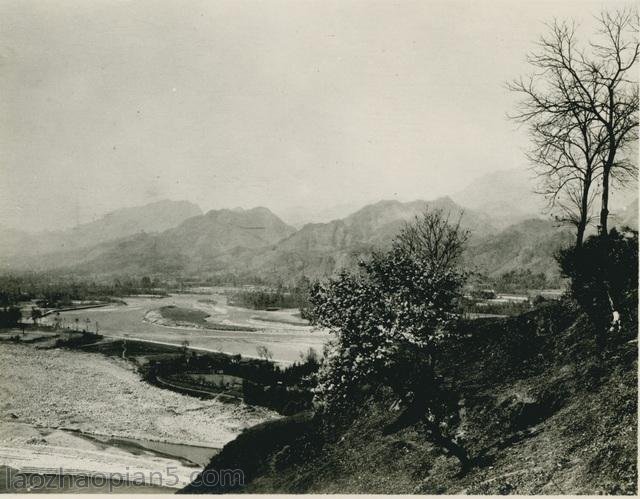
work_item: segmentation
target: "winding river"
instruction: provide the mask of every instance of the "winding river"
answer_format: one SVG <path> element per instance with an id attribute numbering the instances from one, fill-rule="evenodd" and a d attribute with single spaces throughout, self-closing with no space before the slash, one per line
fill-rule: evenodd
<path id="1" fill-rule="evenodd" d="M 314 329 L 297 315 L 297 310 L 259 311 L 229 305 L 227 296 L 219 289 L 211 288 L 210 294 L 177 294 L 162 298 L 144 297 L 128 297 L 124 299 L 128 304 L 61 312 L 59 317 L 72 325 L 77 317 L 82 325 L 88 318 L 91 322 L 91 330 L 98 322 L 100 334 L 109 337 L 138 339 L 181 346 L 184 340 L 188 341 L 190 348 L 256 357 L 258 347 L 265 346 L 271 351 L 276 362 L 287 363 L 299 360 L 301 354 L 313 347 L 320 355 L 329 335 L 325 331 Z M 150 311 L 169 305 L 198 309 L 207 312 L 213 329 L 216 323 L 249 328 L 255 331 L 236 331 L 165 326 L 144 319 Z M 54 319 L 49 315 L 49 322 Z"/>

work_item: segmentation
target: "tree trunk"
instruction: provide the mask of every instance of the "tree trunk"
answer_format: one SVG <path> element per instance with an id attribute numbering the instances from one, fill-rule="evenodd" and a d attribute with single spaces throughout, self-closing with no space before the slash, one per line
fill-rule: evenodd
<path id="1" fill-rule="evenodd" d="M 466 450 L 452 439 L 442 434 L 437 424 L 430 422 L 427 425 L 435 444 L 441 447 L 457 458 L 459 460 L 461 467 L 461 474 L 467 473 L 471 466 L 471 461 Z"/>
<path id="2" fill-rule="evenodd" d="M 600 219 L 600 234 L 606 237 L 608 234 L 608 216 L 609 188 L 610 174 L 614 164 L 616 152 L 616 148 L 614 132 L 610 126 L 607 126 L 607 129 L 609 137 L 609 148 L 606 160 L 603 165 L 602 183 L 602 201 Z M 610 105 L 613 107 L 612 95 L 610 93 Z"/>
<path id="3" fill-rule="evenodd" d="M 602 201 L 600 217 L 600 234 L 606 236 L 608 233 L 608 216 L 609 186 L 610 168 L 607 164 L 603 170 L 602 183 Z"/>
<path id="4" fill-rule="evenodd" d="M 584 237 L 585 227 L 586 224 L 582 222 L 582 219 L 578 224 L 577 229 L 576 244 L 576 248 L 581 248 L 582 246 L 583 241 Z"/>
<path id="5" fill-rule="evenodd" d="M 579 220 L 577 226 L 577 232 L 576 247 L 581 249 L 589 215 L 589 195 L 591 183 L 591 174 L 588 172 L 584 181 L 580 207 Z M 589 164 L 589 172 L 591 171 L 591 167 Z"/>

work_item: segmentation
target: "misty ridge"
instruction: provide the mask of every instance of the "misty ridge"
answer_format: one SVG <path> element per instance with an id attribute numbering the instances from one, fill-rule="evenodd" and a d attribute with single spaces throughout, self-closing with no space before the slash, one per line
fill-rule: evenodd
<path id="1" fill-rule="evenodd" d="M 110 276 L 123 275 L 222 280 L 232 278 L 237 282 L 259 281 L 272 284 L 293 284 L 301 277 L 317 278 L 330 276 L 339 269 L 352 268 L 375 248 L 384 247 L 403 226 L 429 207 L 441 210 L 453 219 L 460 217 L 462 226 L 470 231 L 471 237 L 464 262 L 470 270 L 493 277 L 515 269 L 545 274 L 551 287 L 559 286 L 559 272 L 553 261 L 555 251 L 571 240 L 570 230 L 553 221 L 545 212 L 544 200 L 534 193 L 535 182 L 525 170 L 505 170 L 482 176 L 451 196 L 428 201 L 399 202 L 381 200 L 339 218 L 307 224 L 298 221 L 299 230 L 265 207 L 246 209 L 238 208 L 214 210 L 205 213 L 195 204 L 188 201 L 160 201 L 137 207 L 120 209 L 96 220 L 66 230 L 34 233 L 2 229 L 0 261 L 5 271 L 56 270 L 81 275 Z M 635 190 L 625 189 L 612 198 L 612 215 L 615 225 L 637 228 L 637 200 Z"/>

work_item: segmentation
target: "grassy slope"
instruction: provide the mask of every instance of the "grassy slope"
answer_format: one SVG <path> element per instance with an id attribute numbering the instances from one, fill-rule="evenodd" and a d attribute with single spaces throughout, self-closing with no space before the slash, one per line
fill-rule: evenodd
<path id="1" fill-rule="evenodd" d="M 443 357 L 444 375 L 464 399 L 465 416 L 461 428 L 473 456 L 480 457 L 475 467 L 465 476 L 459 477 L 457 461 L 435 448 L 414 426 L 383 436 L 382 428 L 400 414 L 390 409 L 391 401 L 372 403 L 355 415 L 346 432 L 322 445 L 313 419 L 304 415 L 251 429 L 227 446 L 210 464 L 211 469 L 244 469 L 248 484 L 234 492 L 401 493 L 507 493 L 530 494 L 591 493 L 636 493 L 637 364 L 636 317 L 630 320 L 607 354 L 605 371 L 600 378 L 592 355 L 593 343 L 588 339 L 590 326 L 585 319 L 555 304 L 519 317 L 471 323 L 466 326 L 467 338 Z M 190 487 L 189 492 L 219 492 L 225 489 Z"/>

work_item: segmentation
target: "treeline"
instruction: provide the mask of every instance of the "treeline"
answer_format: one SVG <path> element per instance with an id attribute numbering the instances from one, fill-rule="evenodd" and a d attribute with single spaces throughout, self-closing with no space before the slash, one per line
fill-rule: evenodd
<path id="1" fill-rule="evenodd" d="M 302 318 L 308 318 L 310 311 L 309 293 L 310 287 L 310 281 L 304 276 L 296 286 L 287 288 L 282 286 L 272 290 L 268 289 L 264 289 L 244 290 L 231 295 L 229 301 L 231 305 L 260 310 L 267 310 L 289 308 L 296 308 L 300 310 Z"/>
<path id="2" fill-rule="evenodd" d="M 529 269 L 517 269 L 508 271 L 497 277 L 490 280 L 492 286 L 497 292 L 506 293 L 514 293 L 534 289 L 546 289 L 557 288 L 560 284 L 560 279 L 550 279 L 542 272 L 533 272 Z"/>
<path id="3" fill-rule="evenodd" d="M 35 300 L 40 307 L 51 308 L 71 305 L 74 300 L 89 301 L 108 301 L 115 297 L 154 292 L 164 284 L 156 278 L 151 277 L 116 279 L 98 282 L 94 280 L 73 278 L 43 273 L 25 273 L 17 275 L 0 275 L 0 306 L 8 307 L 21 302 Z"/>
<path id="4" fill-rule="evenodd" d="M 527 301 L 517 302 L 495 302 L 487 303 L 481 302 L 479 303 L 474 300 L 461 299 L 461 306 L 462 316 L 466 313 L 473 314 L 490 314 L 512 316 L 519 315 L 528 311 L 541 302 L 539 301 L 545 299 L 540 297 L 532 302 Z"/>
<path id="5" fill-rule="evenodd" d="M 245 403 L 267 407 L 286 415 L 290 415 L 310 407 L 313 396 L 309 389 L 310 379 L 317 372 L 320 362 L 317 354 L 311 347 L 306 354 L 300 356 L 300 361 L 284 368 L 267 360 L 243 358 L 239 355 L 218 354 L 214 353 L 198 354 L 191 352 L 185 348 L 182 355 L 169 356 L 153 359 L 140 367 L 143 378 L 154 385 L 163 379 L 179 377 L 183 383 L 188 379 L 180 375 L 191 373 L 209 373 L 221 371 L 225 374 L 242 378 L 242 397 Z M 133 342 L 127 349 L 129 355 L 134 355 L 137 347 Z"/>
<path id="6" fill-rule="evenodd" d="M 282 290 L 271 291 L 265 290 L 249 290 L 235 293 L 231 296 L 229 301 L 232 305 L 259 310 L 263 310 L 287 308 L 296 308 L 304 301 L 303 297 L 296 293 Z"/>

